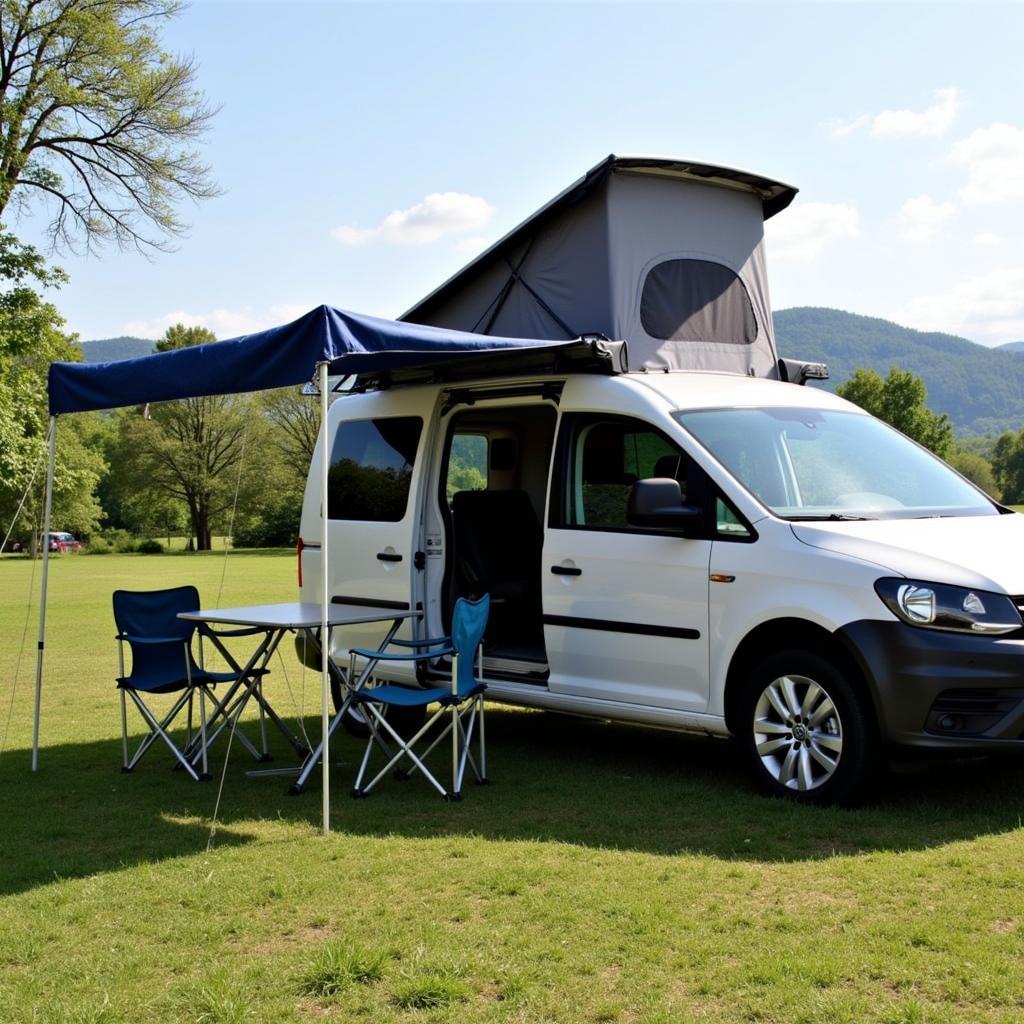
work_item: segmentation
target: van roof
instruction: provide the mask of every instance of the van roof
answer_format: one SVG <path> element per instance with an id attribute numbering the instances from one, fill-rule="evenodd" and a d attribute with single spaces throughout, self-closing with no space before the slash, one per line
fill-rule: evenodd
<path id="1" fill-rule="evenodd" d="M 856 406 L 820 387 L 793 384 L 725 372 L 703 371 L 684 371 L 668 373 L 631 373 L 626 376 L 630 381 L 640 383 L 656 391 L 675 408 L 684 409 L 731 407 L 796 407 L 853 410 Z"/>

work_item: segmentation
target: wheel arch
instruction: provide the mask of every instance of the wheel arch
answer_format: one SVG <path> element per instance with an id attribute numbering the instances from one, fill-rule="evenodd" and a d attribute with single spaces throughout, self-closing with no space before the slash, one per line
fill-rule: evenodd
<path id="1" fill-rule="evenodd" d="M 881 723 L 879 703 L 859 660 L 840 636 L 809 620 L 796 617 L 782 617 L 762 622 L 745 635 L 733 653 L 726 676 L 724 696 L 724 711 L 727 727 L 734 736 L 737 732 L 737 716 L 743 683 L 752 667 L 767 655 L 790 647 L 816 653 L 833 661 L 844 671 L 851 683 L 864 697 L 876 727 Z"/>

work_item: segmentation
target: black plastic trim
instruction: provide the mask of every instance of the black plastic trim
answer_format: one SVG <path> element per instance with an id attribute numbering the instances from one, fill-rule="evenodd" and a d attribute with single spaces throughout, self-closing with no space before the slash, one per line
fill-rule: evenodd
<path id="1" fill-rule="evenodd" d="M 1024 750 L 1024 702 L 979 734 L 937 733 L 928 728 L 928 719 L 937 699 L 949 691 L 970 691 L 1015 690 L 1024 687 L 1024 640 L 1001 637 L 922 629 L 894 620 L 857 620 L 842 627 L 833 634 L 854 659 L 866 681 L 874 701 L 883 737 L 895 745 L 938 751 L 957 751 L 1011 749 Z"/>
<path id="2" fill-rule="evenodd" d="M 377 607 L 396 610 L 410 610 L 410 602 L 341 595 L 334 595 L 331 599 L 331 604 L 346 604 L 363 607 Z"/>
<path id="3" fill-rule="evenodd" d="M 673 627 L 600 619 L 545 614 L 542 619 L 545 625 L 559 626 L 646 636 L 656 636 L 680 639 L 699 639 L 701 635 L 699 630 L 686 627 Z"/>

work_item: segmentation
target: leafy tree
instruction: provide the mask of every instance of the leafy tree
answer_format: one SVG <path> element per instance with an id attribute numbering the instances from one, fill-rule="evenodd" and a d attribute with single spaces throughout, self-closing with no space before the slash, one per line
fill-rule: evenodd
<path id="1" fill-rule="evenodd" d="M 262 398 L 268 419 L 277 428 L 273 433 L 274 443 L 286 465 L 294 470 L 298 481 L 303 484 L 314 455 L 320 427 L 319 399 L 304 395 L 296 388 L 287 388 L 267 392 Z"/>
<path id="2" fill-rule="evenodd" d="M 206 131 L 214 112 L 195 85 L 195 59 L 176 56 L 163 49 L 159 30 L 182 6 L 179 0 L 0 0 L 0 212 L 41 199 L 54 211 L 49 230 L 53 242 L 90 249 L 107 241 L 148 250 L 184 228 L 173 209 L 181 198 L 202 199 L 217 194 L 208 170 L 193 148 Z"/>
<path id="3" fill-rule="evenodd" d="M 935 413 L 926 406 L 927 392 L 923 380 L 914 374 L 892 366 L 885 380 L 873 369 L 857 369 L 849 380 L 836 390 L 838 394 L 888 423 L 942 458 L 948 458 L 953 452 L 953 430 L 948 416 Z"/>
<path id="4" fill-rule="evenodd" d="M 238 476 L 230 471 L 238 467 L 249 427 L 259 428 L 252 415 L 250 399 L 234 396 L 208 396 L 154 404 L 148 408 L 148 416 L 128 415 L 121 419 L 120 449 L 123 453 L 125 478 L 129 491 L 151 489 L 166 497 L 184 503 L 198 550 L 211 550 L 213 521 L 233 504 Z M 217 340 L 210 330 L 178 324 L 171 327 L 156 345 L 157 351 L 165 351 Z"/>
<path id="5" fill-rule="evenodd" d="M 38 251 L 17 241 L 14 236 L 0 228 L 0 439 L 0 529 L 8 529 L 35 470 L 36 485 L 28 496 L 15 529 L 21 535 L 33 534 L 40 524 L 44 491 L 42 465 L 45 454 L 47 423 L 47 370 L 53 360 L 75 361 L 81 357 L 74 336 L 63 333 L 64 321 L 54 305 L 43 301 L 31 285 L 58 287 L 66 278 L 61 270 L 48 267 Z M 94 490 L 106 467 L 94 441 L 97 425 L 96 416 L 81 415 L 63 418 L 58 436 L 54 484 L 54 522 L 57 528 L 87 534 L 98 528 L 101 512 Z"/>
<path id="6" fill-rule="evenodd" d="M 958 448 L 948 459 L 951 466 L 987 493 L 994 496 L 999 495 L 999 488 L 996 482 L 992 464 L 983 456 L 975 452 L 967 451 Z"/>
<path id="7" fill-rule="evenodd" d="M 1017 432 L 1008 431 L 998 438 L 993 452 L 992 463 L 997 482 L 1002 494 L 1002 500 L 1009 504 L 1024 504 L 1024 428 Z"/>

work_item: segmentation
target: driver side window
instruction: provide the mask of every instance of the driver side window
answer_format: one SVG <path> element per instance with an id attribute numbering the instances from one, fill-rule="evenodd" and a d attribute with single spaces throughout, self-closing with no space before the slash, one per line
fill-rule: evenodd
<path id="1" fill-rule="evenodd" d="M 686 501 L 689 460 L 682 451 L 657 430 L 640 420 L 614 416 L 596 417 L 586 416 L 574 422 L 568 453 L 563 525 L 583 529 L 645 532 L 627 522 L 626 513 L 631 486 L 638 480 L 659 477 L 673 478 L 679 481 L 684 503 Z"/>

